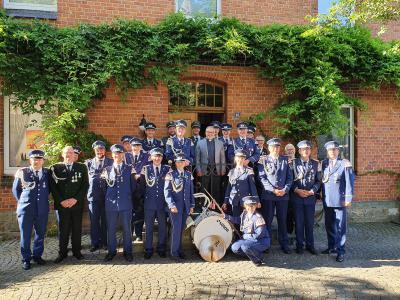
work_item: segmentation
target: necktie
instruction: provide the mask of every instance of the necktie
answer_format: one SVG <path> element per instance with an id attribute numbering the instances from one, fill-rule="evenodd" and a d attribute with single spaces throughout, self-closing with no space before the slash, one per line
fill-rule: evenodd
<path id="1" fill-rule="evenodd" d="M 121 172 L 121 167 L 122 166 L 118 165 L 118 173 L 120 176 Z"/>
<path id="2" fill-rule="evenodd" d="M 180 144 L 183 145 L 183 138 L 180 139 Z"/>
<path id="3" fill-rule="evenodd" d="M 36 180 L 39 181 L 39 171 L 37 170 L 36 169 L 35 174 Z"/>
<path id="4" fill-rule="evenodd" d="M 72 171 L 71 170 L 71 165 L 67 165 L 68 172 Z"/>
<path id="5" fill-rule="evenodd" d="M 99 168 L 102 168 L 103 164 L 103 159 L 99 160 Z"/>
<path id="6" fill-rule="evenodd" d="M 136 154 L 134 157 L 134 163 L 136 164 L 138 160 L 138 156 Z"/>
<path id="7" fill-rule="evenodd" d="M 332 170 L 334 165 L 334 161 L 332 160 L 330 160 L 330 170 Z"/>
<path id="8" fill-rule="evenodd" d="M 151 148 L 152 146 L 152 140 L 149 140 L 149 144 Z"/>
<path id="9" fill-rule="evenodd" d="M 159 177 L 160 173 L 159 167 L 157 165 L 156 170 L 156 177 Z"/>

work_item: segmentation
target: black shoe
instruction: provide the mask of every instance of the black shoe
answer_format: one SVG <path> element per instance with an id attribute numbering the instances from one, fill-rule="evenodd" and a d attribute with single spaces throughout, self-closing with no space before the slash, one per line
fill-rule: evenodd
<path id="1" fill-rule="evenodd" d="M 179 258 L 183 260 L 184 259 L 186 259 L 186 255 L 183 253 L 179 253 Z"/>
<path id="2" fill-rule="evenodd" d="M 126 261 L 131 262 L 133 261 L 133 257 L 132 254 L 124 254 L 124 259 L 125 257 Z"/>
<path id="3" fill-rule="evenodd" d="M 67 256 L 68 255 L 60 255 L 59 253 L 58 257 L 54 260 L 54 263 L 58 264 L 59 263 L 63 261 Z"/>
<path id="4" fill-rule="evenodd" d="M 117 254 L 113 254 L 109 253 L 105 256 L 104 261 L 106 261 L 107 262 L 112 260 L 116 255 Z"/>
<path id="5" fill-rule="evenodd" d="M 92 246 L 89 251 L 91 252 L 95 252 L 95 251 L 99 250 L 100 247 L 98 246 Z"/>
<path id="6" fill-rule="evenodd" d="M 286 254 L 291 254 L 291 250 L 288 248 L 282 248 L 282 251 Z"/>
<path id="7" fill-rule="evenodd" d="M 295 250 L 297 254 L 303 254 L 304 252 L 303 248 L 296 248 L 296 250 Z"/>
<path id="8" fill-rule="evenodd" d="M 159 257 L 164 258 L 166 258 L 166 252 L 164 251 L 159 251 L 158 253 Z"/>
<path id="9" fill-rule="evenodd" d="M 326 249 L 320 253 L 324 254 L 331 254 L 336 253 L 336 250 L 328 248 Z"/>
<path id="10" fill-rule="evenodd" d="M 22 267 L 24 270 L 29 270 L 31 268 L 31 264 L 30 261 L 24 261 Z"/>
<path id="11" fill-rule="evenodd" d="M 148 252 L 144 253 L 144 258 L 146 259 L 150 259 L 152 257 L 152 253 L 146 253 Z"/>
<path id="12" fill-rule="evenodd" d="M 258 267 L 263 265 L 264 261 L 263 263 L 263 260 L 258 261 L 254 262 L 256 261 L 252 261 L 254 265 Z"/>
<path id="13" fill-rule="evenodd" d="M 339 262 L 343 262 L 344 260 L 344 254 L 338 254 L 336 258 L 336 261 Z"/>
<path id="14" fill-rule="evenodd" d="M 176 262 L 181 262 L 181 260 L 179 256 L 171 256 L 170 259 Z"/>
<path id="15" fill-rule="evenodd" d="M 80 252 L 78 253 L 77 253 L 73 255 L 76 259 L 80 260 L 84 259 L 84 257 Z"/>
<path id="16" fill-rule="evenodd" d="M 47 262 L 40 257 L 34 257 L 33 260 L 35 262 L 39 265 L 45 265 L 46 263 Z"/>
<path id="17" fill-rule="evenodd" d="M 306 247 L 306 250 L 313 255 L 318 255 L 319 254 L 317 250 L 313 247 Z"/>

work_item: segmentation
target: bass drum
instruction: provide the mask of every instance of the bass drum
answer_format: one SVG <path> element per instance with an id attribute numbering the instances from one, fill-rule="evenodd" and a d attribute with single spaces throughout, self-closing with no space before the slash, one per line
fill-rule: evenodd
<path id="1" fill-rule="evenodd" d="M 198 225 L 194 229 L 193 240 L 196 247 L 200 250 L 200 244 L 203 239 L 210 236 L 216 236 L 220 238 L 224 242 L 224 246 L 227 248 L 229 247 L 232 241 L 233 235 L 233 230 L 229 222 L 223 218 L 215 215 L 207 217 L 200 221 Z"/>

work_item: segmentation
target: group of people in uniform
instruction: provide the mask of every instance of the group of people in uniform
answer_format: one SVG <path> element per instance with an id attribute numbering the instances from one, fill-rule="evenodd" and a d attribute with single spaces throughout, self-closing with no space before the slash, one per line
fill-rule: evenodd
<path id="1" fill-rule="evenodd" d="M 111 261 L 117 254 L 117 227 L 121 224 L 123 241 L 123 254 L 128 263 L 132 261 L 132 235 L 141 242 L 145 226 L 144 259 L 150 259 L 154 254 L 153 233 L 156 224 L 158 231 L 156 251 L 160 257 L 167 257 L 168 225 L 170 223 L 170 257 L 177 262 L 186 258 L 182 248 L 182 236 L 188 216 L 195 211 L 195 192 L 209 191 L 221 208 L 221 216 L 235 224 L 240 236 L 230 247 L 234 253 L 245 255 L 256 265 L 263 264 L 263 252 L 270 248 L 273 220 L 276 214 L 279 245 L 285 254 L 291 253 L 287 230 L 288 204 L 293 208 L 296 238 L 296 251 L 299 255 L 306 250 L 315 255 L 319 254 L 314 246 L 313 228 L 316 200 L 321 197 L 323 203 L 328 246 L 322 253 L 335 254 L 338 262 L 344 261 L 346 234 L 346 209 L 351 203 L 353 197 L 354 177 L 350 161 L 340 158 L 339 144 L 334 141 L 326 142 L 327 158 L 321 162 L 311 159 L 312 144 L 305 140 L 298 143 L 298 157 L 281 155 L 281 139 L 271 138 L 266 143 L 262 134 L 254 138 L 256 127 L 243 121 L 237 124 L 238 137 L 231 138 L 232 125 L 213 121 L 206 129 L 206 137 L 200 137 L 201 124 L 195 120 L 191 125 L 193 136 L 186 138 L 187 123 L 183 120 L 167 122 L 168 135 L 160 140 L 155 138 L 156 125 L 150 122 L 145 125 L 145 139 L 125 135 L 121 137 L 121 144 L 114 144 L 110 148 L 112 158 L 106 157 L 106 144 L 102 141 L 95 141 L 92 145 L 94 157 L 82 163 L 78 162 L 80 151 L 79 147 L 66 146 L 62 152 L 63 161 L 46 168 L 44 164 L 44 152 L 37 149 L 29 152 L 30 167 L 20 168 L 16 173 L 12 191 L 17 201 L 17 215 L 21 236 L 20 242 L 23 268 L 27 270 L 31 268 L 31 259 L 39 265 L 47 263 L 42 258 L 49 211 L 49 198 L 52 194 L 58 225 L 59 253 L 54 262 L 60 264 L 68 255 L 68 246 L 71 235 L 72 253 L 76 259 L 83 259 L 81 251 L 82 220 L 85 202 L 87 198 L 90 223 L 91 253 L 102 248 L 108 251 L 104 261 Z M 33 250 L 31 250 L 31 236 L 34 230 Z"/>

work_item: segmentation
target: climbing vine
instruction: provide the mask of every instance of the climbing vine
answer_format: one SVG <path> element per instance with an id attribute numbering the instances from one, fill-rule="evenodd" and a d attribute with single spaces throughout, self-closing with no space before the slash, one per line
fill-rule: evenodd
<path id="1" fill-rule="evenodd" d="M 172 14 L 155 26 L 133 20 L 117 20 L 110 24 L 92 25 L 83 24 L 75 27 L 58 28 L 46 22 L 21 20 L 6 17 L 3 12 L 0 16 L 0 73 L 2 94 L 6 96 L 13 95 L 13 104 L 27 114 L 38 112 L 46 116 L 44 123 L 47 144 L 50 149 L 56 150 L 67 142 L 85 144 L 84 149 L 90 149 L 87 127 L 85 112 L 96 100 L 103 98 L 103 90 L 113 80 L 123 101 L 128 89 L 139 88 L 149 84 L 156 85 L 161 81 L 176 90 L 179 85 L 179 78 L 191 64 L 206 64 L 252 66 L 257 68 L 262 78 L 281 81 L 285 92 L 279 103 L 271 113 L 278 134 L 295 139 L 315 137 L 335 130 L 340 133 L 344 126 L 344 118 L 339 110 L 342 104 L 351 104 L 357 109 L 363 109 L 364 105 L 359 100 L 346 96 L 342 89 L 343 84 L 355 82 L 363 86 L 378 88 L 383 84 L 392 84 L 400 86 L 400 54 L 392 49 L 391 44 L 372 37 L 369 31 L 360 27 L 336 27 L 317 34 L 308 26 L 285 25 L 255 26 L 228 17 L 214 22 L 204 18 L 187 18 L 181 14 Z M 74 125 L 67 125 L 75 120 Z"/>

